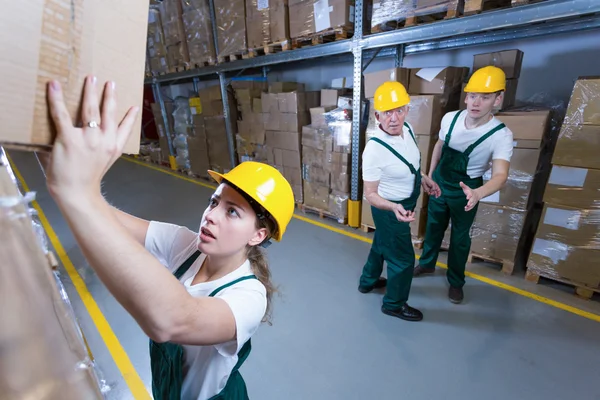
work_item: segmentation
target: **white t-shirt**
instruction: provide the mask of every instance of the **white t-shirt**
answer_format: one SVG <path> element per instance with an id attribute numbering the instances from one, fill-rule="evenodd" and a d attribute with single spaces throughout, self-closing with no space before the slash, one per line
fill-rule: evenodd
<path id="1" fill-rule="evenodd" d="M 363 160 L 363 180 L 368 182 L 379 181 L 378 192 L 379 196 L 387 200 L 396 201 L 403 200 L 411 196 L 414 186 L 414 181 L 415 177 L 411 172 L 408 166 L 404 163 L 389 150 L 381 144 L 371 140 L 369 140 L 366 145 L 362 156 Z M 374 137 L 377 137 L 389 145 L 407 160 L 418 171 L 420 167 L 420 153 L 416 143 L 411 136 L 407 127 L 403 126 L 403 136 L 392 136 L 388 134 L 379 127 Z"/>
<path id="2" fill-rule="evenodd" d="M 236 322 L 237 340 L 212 346 L 196 346 L 184 345 L 184 377 L 181 396 L 182 399 L 204 400 L 218 394 L 224 387 L 238 359 L 237 354 L 244 344 L 257 330 L 265 313 L 267 305 L 266 290 L 263 284 L 257 279 L 247 279 L 220 291 L 215 297 L 222 299 L 230 306 Z M 149 226 L 146 237 L 145 246 L 157 259 L 173 273 L 197 250 L 198 234 L 184 227 L 152 221 Z M 201 254 L 180 280 L 192 297 L 205 297 L 219 287 L 241 277 L 253 274 L 248 260 L 233 272 L 217 280 L 191 285 L 193 280 L 207 256 Z"/>
<path id="3" fill-rule="evenodd" d="M 472 178 L 481 177 L 490 167 L 490 160 L 500 159 L 510 161 L 513 151 L 513 134 L 506 126 L 492 135 L 476 147 L 470 155 L 466 173 Z M 501 123 L 497 118 L 493 117 L 488 123 L 473 129 L 467 129 L 465 125 L 465 120 L 468 112 L 465 109 L 458 118 L 454 127 L 450 140 L 449 146 L 458 151 L 463 152 L 474 142 Z M 444 141 L 453 119 L 458 111 L 454 111 L 446 114 L 442 119 L 439 139 Z"/>

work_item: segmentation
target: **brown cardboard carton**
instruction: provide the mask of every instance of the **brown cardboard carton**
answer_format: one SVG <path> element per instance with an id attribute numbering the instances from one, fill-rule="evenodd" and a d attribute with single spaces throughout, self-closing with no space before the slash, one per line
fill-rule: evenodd
<path id="1" fill-rule="evenodd" d="M 279 112 L 278 99 L 278 98 L 277 94 L 273 93 L 262 93 L 261 98 L 262 108 L 262 112 L 264 113 L 268 113 Z"/>
<path id="2" fill-rule="evenodd" d="M 300 134 L 297 132 L 268 131 L 267 131 L 266 134 L 266 145 L 272 148 L 276 148 L 288 150 L 300 151 Z"/>
<path id="3" fill-rule="evenodd" d="M 270 42 L 269 16 L 268 7 L 260 16 L 260 14 L 254 17 L 248 17 L 247 15 L 246 21 L 248 45 L 248 48 L 254 49 L 255 48 L 262 48 L 263 45 Z"/>
<path id="4" fill-rule="evenodd" d="M 262 102 L 261 96 L 256 97 L 258 98 L 253 98 L 252 107 L 253 112 L 256 113 L 263 113 Z"/>
<path id="5" fill-rule="evenodd" d="M 297 91 L 304 91 L 304 84 L 295 82 L 271 82 L 268 87 L 268 93 L 281 93 Z"/>
<path id="6" fill-rule="evenodd" d="M 462 67 L 446 67 L 444 68 L 414 68 L 410 69 L 410 78 L 409 93 L 414 94 L 447 94 L 457 89 L 460 85 L 464 70 Z"/>
<path id="7" fill-rule="evenodd" d="M 32 148 L 52 146 L 55 133 L 47 110 L 46 85 L 50 79 L 57 79 L 61 84 L 67 109 L 72 119 L 76 120 L 81 116 L 78 112 L 85 76 L 94 73 L 100 89 L 107 80 L 115 81 L 119 96 L 116 114 L 121 118 L 131 106 L 142 106 L 144 72 L 148 19 L 148 2 L 119 2 L 109 3 L 99 0 L 89 0 L 84 2 L 61 4 L 54 2 L 10 2 L 3 4 L 0 16 L 0 25 L 6 38 L 0 46 L 3 61 L 0 65 L 0 74 L 4 77 L 2 93 L 0 97 L 0 120 L 2 124 L 0 139 L 3 144 L 26 145 Z M 124 153 L 138 154 L 142 112 L 139 112 L 132 132 L 124 149 Z"/>
<path id="8" fill-rule="evenodd" d="M 549 240 L 553 240 L 573 246 L 579 246 L 592 248 L 600 250 L 600 210 L 596 209 L 581 209 L 560 205 L 550 203 L 546 203 L 538 226 L 537 233 L 538 237 L 543 237 Z"/>
<path id="9" fill-rule="evenodd" d="M 558 165 L 600 169 L 600 126 L 592 125 L 579 125 L 575 126 L 569 125 L 563 125 L 560 133 L 552 159 L 553 163 Z"/>
<path id="10" fill-rule="evenodd" d="M 279 129 L 283 131 L 294 132 L 301 132 L 303 126 L 308 125 L 310 120 L 310 115 L 306 112 L 296 114 L 290 113 L 285 113 L 277 114 L 277 118 L 279 119 Z"/>
<path id="11" fill-rule="evenodd" d="M 544 202 L 586 209 L 600 209 L 600 170 L 584 168 L 568 167 L 553 165 L 549 179 L 544 194 Z"/>
<path id="12" fill-rule="evenodd" d="M 301 167 L 301 161 L 300 152 L 298 151 L 279 149 L 274 149 L 275 164 L 280 165 L 284 167 L 299 168 Z"/>
<path id="13" fill-rule="evenodd" d="M 245 11 L 245 0 L 215 0 L 214 4 L 216 16 L 217 33 L 219 56 L 231 55 L 243 51 L 247 50 Z"/>
<path id="14" fill-rule="evenodd" d="M 305 146 L 310 147 L 321 150 L 332 151 L 332 147 L 333 141 L 325 139 L 330 138 L 330 133 L 327 128 L 317 127 L 310 125 L 302 127 L 302 145 Z"/>
<path id="15" fill-rule="evenodd" d="M 324 169 L 314 165 L 303 164 L 302 169 L 302 178 L 306 181 L 316 185 L 330 187 L 331 181 L 331 176 L 330 172 Z"/>
<path id="16" fill-rule="evenodd" d="M 169 161 L 170 151 L 168 141 L 166 137 L 160 137 L 159 140 L 159 144 L 161 151 L 161 155 L 162 161 L 167 162 Z"/>
<path id="17" fill-rule="evenodd" d="M 509 235 L 505 235 L 491 231 L 477 228 L 472 228 L 471 233 L 472 237 L 471 252 L 481 255 L 501 260 L 514 261 L 516 255 L 519 242 L 519 237 Z"/>
<path id="18" fill-rule="evenodd" d="M 343 172 L 341 171 L 334 171 L 330 173 L 331 185 L 332 190 L 342 192 L 349 193 L 351 188 L 350 181 L 350 170 L 349 172 L 346 167 Z"/>
<path id="19" fill-rule="evenodd" d="M 289 9 L 287 0 L 270 0 L 269 3 L 270 33 L 270 38 L 272 42 L 279 42 L 287 40 L 290 38 L 290 32 Z"/>
<path id="20" fill-rule="evenodd" d="M 187 141 L 188 145 L 188 149 L 191 171 L 195 174 L 199 175 L 203 177 L 208 177 L 207 171 L 210 167 L 208 148 L 205 137 L 189 137 Z"/>
<path id="21" fill-rule="evenodd" d="M 387 81 L 397 81 L 404 85 L 408 91 L 410 71 L 408 68 L 394 68 L 380 71 L 364 74 L 365 96 L 368 97 L 374 97 L 376 89 L 382 84 Z"/>
<path id="22" fill-rule="evenodd" d="M 324 169 L 327 164 L 326 155 L 325 157 L 326 152 L 317 149 L 312 147 L 306 146 L 302 146 L 302 164 L 305 165 L 319 167 Z"/>
<path id="23" fill-rule="evenodd" d="M 290 33 L 292 38 L 304 36 L 331 28 L 344 26 L 349 27 L 353 27 L 354 9 L 354 2 L 351 0 L 330 0 L 327 2 L 320 2 L 316 0 L 306 0 L 302 1 L 290 1 L 289 5 L 290 25 Z M 315 9 L 320 10 L 315 13 Z"/>
<path id="24" fill-rule="evenodd" d="M 302 174 L 299 165 L 297 167 L 293 167 L 283 166 L 284 170 L 283 174 L 286 179 L 293 186 L 300 186 L 303 184 L 302 179 Z"/>
<path id="25" fill-rule="evenodd" d="M 582 124 L 600 125 L 600 77 L 591 77 L 589 78 L 581 78 L 577 80 L 574 86 L 566 113 L 564 123 L 570 125 L 584 125 Z"/>
<path id="26" fill-rule="evenodd" d="M 325 119 L 325 113 L 335 109 L 335 106 L 327 106 L 323 107 L 316 107 L 310 108 L 310 115 L 311 125 L 318 127 L 327 127 L 327 123 Z"/>
<path id="27" fill-rule="evenodd" d="M 417 135 L 416 138 L 418 146 L 421 156 L 421 172 L 427 175 L 431 162 L 431 158 L 434 146 L 437 142 L 437 138 L 431 136 L 421 135 Z"/>
<path id="28" fill-rule="evenodd" d="M 321 89 L 320 94 L 320 104 L 322 107 L 329 106 L 333 106 L 334 108 L 338 106 L 338 97 L 343 95 L 348 94 L 349 90 L 339 89 Z"/>
<path id="29" fill-rule="evenodd" d="M 318 105 L 318 92 L 288 92 L 286 93 L 278 93 L 277 97 L 278 99 L 278 111 L 285 113 L 297 113 L 309 111 L 309 108 L 314 107 Z"/>
<path id="30" fill-rule="evenodd" d="M 406 117 L 406 120 L 412 127 L 414 135 L 427 135 L 438 136 L 440 128 L 441 120 L 443 116 L 442 97 L 435 95 L 413 95 L 410 100 L 409 111 Z"/>
<path id="31" fill-rule="evenodd" d="M 503 206 L 481 203 L 479 205 L 473 227 L 478 229 L 485 230 L 505 235 L 520 238 L 524 225 L 526 215 L 526 211 L 511 208 Z"/>
<path id="32" fill-rule="evenodd" d="M 330 191 L 329 187 L 316 184 L 306 181 L 303 182 L 304 189 L 303 192 L 304 203 L 306 206 L 315 208 L 326 211 L 329 209 L 329 197 Z"/>
<path id="33" fill-rule="evenodd" d="M 505 71 L 506 79 L 518 79 L 520 76 L 521 67 L 524 53 L 517 49 L 512 50 L 506 50 L 498 52 L 485 53 L 474 55 L 473 72 L 483 67 L 493 65 Z"/>
<path id="34" fill-rule="evenodd" d="M 527 148 L 531 146 L 535 143 L 538 145 L 533 148 L 539 148 L 546 133 L 549 127 L 550 117 L 550 110 L 545 110 L 541 111 L 509 112 L 503 112 L 496 114 L 496 117 L 508 127 L 513 132 L 513 139 L 515 143 L 515 147 L 523 147 L 524 144 Z"/>

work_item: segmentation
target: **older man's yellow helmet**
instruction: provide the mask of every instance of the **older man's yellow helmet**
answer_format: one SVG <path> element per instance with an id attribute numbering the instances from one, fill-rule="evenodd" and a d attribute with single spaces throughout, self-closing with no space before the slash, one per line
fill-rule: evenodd
<path id="1" fill-rule="evenodd" d="M 393 81 L 388 81 L 379 86 L 375 92 L 374 101 L 374 109 L 379 112 L 383 112 L 395 109 L 409 104 L 410 98 L 405 88 L 401 83 Z"/>

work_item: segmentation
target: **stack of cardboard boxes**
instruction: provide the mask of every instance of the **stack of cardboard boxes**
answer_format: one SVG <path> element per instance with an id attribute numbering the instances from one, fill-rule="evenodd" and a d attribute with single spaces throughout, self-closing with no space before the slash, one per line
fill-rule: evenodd
<path id="1" fill-rule="evenodd" d="M 167 55 L 167 63 L 169 67 L 169 72 L 174 72 L 179 68 L 185 67 L 190 64 L 189 53 L 186 40 L 186 34 L 183 23 L 182 14 L 182 4 L 180 0 L 164 0 L 159 8 L 161 12 L 161 17 L 166 45 Z"/>
<path id="2" fill-rule="evenodd" d="M 600 78 L 580 78 L 575 84 L 564 121 L 552 160 L 552 170 L 544 194 L 544 208 L 527 265 L 528 273 L 567 282 L 579 287 L 583 287 L 598 291 L 600 287 L 600 117 Z"/>
<path id="3" fill-rule="evenodd" d="M 216 16 L 218 47 L 219 52 L 218 57 L 222 58 L 229 55 L 240 54 L 247 51 L 246 18 L 246 5 L 245 0 L 214 0 L 214 4 Z"/>
<path id="4" fill-rule="evenodd" d="M 189 52 L 190 65 L 200 67 L 205 66 L 205 64 L 212 65 L 216 64 L 216 56 L 208 0 L 186 0 L 182 1 L 183 7 L 182 19 L 186 35 L 186 41 Z"/>
<path id="5" fill-rule="evenodd" d="M 310 108 L 311 124 L 302 128 L 302 171 L 304 199 L 303 204 L 307 207 L 321 211 L 335 218 L 340 222 L 344 223 L 347 218 L 347 202 L 349 197 L 350 185 L 351 115 L 351 109 L 336 106 L 338 102 L 338 96 L 343 92 L 331 89 L 322 89 L 321 94 L 321 106 Z"/>
<path id="6" fill-rule="evenodd" d="M 158 103 L 152 103 L 151 107 L 155 123 L 159 137 L 159 143 L 161 151 L 161 158 L 152 159 L 158 163 L 169 163 L 169 158 L 170 154 L 169 143 L 167 137 L 167 130 L 165 126 L 160 106 Z M 170 101 L 164 101 L 164 105 L 170 129 L 169 132 L 173 132 L 173 103 Z"/>
<path id="7" fill-rule="evenodd" d="M 167 61 L 167 48 L 164 35 L 160 9 L 164 5 L 160 4 L 155 5 L 151 5 L 148 16 L 148 32 L 147 41 L 148 57 L 147 59 L 148 67 L 151 73 L 163 74 L 168 72 L 169 69 Z"/>
<path id="8" fill-rule="evenodd" d="M 318 105 L 318 92 L 304 92 L 304 85 L 293 82 L 277 82 L 269 85 L 269 93 L 262 93 L 261 101 L 262 111 L 265 115 L 265 143 L 268 163 L 279 169 L 292 186 L 296 202 L 301 203 L 303 198 L 300 148 L 302 127 L 309 124 L 309 109 Z"/>
<path id="9" fill-rule="evenodd" d="M 256 0 L 246 0 L 246 20 L 248 43 L 249 49 L 259 48 L 263 48 L 264 44 L 282 42 L 288 40 L 290 36 L 288 0 L 272 0 L 268 1 Z"/>
<path id="10" fill-rule="evenodd" d="M 290 33 L 292 38 L 296 38 L 306 36 L 333 28 L 345 28 L 349 31 L 352 31 L 354 26 L 354 0 L 289 0 L 289 15 Z"/>
<path id="11" fill-rule="evenodd" d="M 240 162 L 247 161 L 267 162 L 267 157 L 265 146 L 265 141 L 266 133 L 265 124 L 268 114 L 262 113 L 262 93 L 267 90 L 267 85 L 266 80 L 233 80 L 232 84 L 237 102 L 239 118 L 237 122 L 238 131 L 237 140 L 237 153 Z"/>

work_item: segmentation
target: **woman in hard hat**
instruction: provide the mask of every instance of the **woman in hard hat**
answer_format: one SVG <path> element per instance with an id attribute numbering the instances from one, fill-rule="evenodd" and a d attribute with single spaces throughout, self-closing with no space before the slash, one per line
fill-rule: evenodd
<path id="1" fill-rule="evenodd" d="M 259 247 L 271 239 L 281 240 L 294 211 L 294 200 L 291 186 L 276 169 L 264 164 L 252 162 L 242 163 L 226 174 L 208 172 L 219 184 L 204 211 L 198 233 L 181 226 L 139 219 L 112 208 L 101 195 L 101 181 L 105 173 L 120 155 L 135 120 L 137 110 L 131 109 L 119 125 L 115 111 L 115 89 L 110 84 L 105 87 L 101 114 L 98 104 L 95 78 L 86 79 L 82 112 L 83 129 L 74 127 L 64 102 L 59 84 L 53 81 L 48 89 L 51 114 L 58 133 L 47 169 L 48 188 L 68 222 L 85 256 L 102 281 L 151 339 L 150 346 L 153 394 L 155 399 L 247 399 L 246 385 L 238 370 L 250 353 L 251 339 L 261 322 L 269 319 L 273 286 L 268 265 Z"/>
<path id="2" fill-rule="evenodd" d="M 440 185 L 442 196 L 430 199 L 428 209 L 428 218 L 423 252 L 413 275 L 418 276 L 433 273 L 445 232 L 451 220 L 451 234 L 448 258 L 448 269 L 447 276 L 450 286 L 448 294 L 450 301 L 454 303 L 462 302 L 464 295 L 462 289 L 465 283 L 465 268 L 471 244 L 470 229 L 475 217 L 480 200 L 500 190 L 507 180 L 513 148 L 513 136 L 511 131 L 492 114 L 492 110 L 502 104 L 506 83 L 505 74 L 500 68 L 489 66 L 475 71 L 465 88 L 467 109 L 446 114 L 442 120 L 439 138 L 434 149 L 430 169 L 431 178 Z M 484 186 L 482 177 L 489 167 L 492 160 L 492 177 Z"/>
<path id="3" fill-rule="evenodd" d="M 415 257 L 409 223 L 414 220 L 414 211 L 422 185 L 427 192 L 439 196 L 439 187 L 428 177 L 421 174 L 420 165 L 421 159 L 415 136 L 411 126 L 405 120 L 410 99 L 403 85 L 398 82 L 385 82 L 375 92 L 374 105 L 375 113 L 379 126 L 377 133 L 366 144 L 363 154 L 363 175 L 365 196 L 371 206 L 372 214 L 376 229 L 371 249 L 360 279 L 359 291 L 363 293 L 387 286 L 382 307 L 382 313 L 410 321 L 420 321 L 423 317 L 421 312 L 407 304 L 412 280 Z M 387 281 L 381 277 L 384 259 L 387 263 Z"/>

